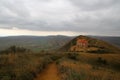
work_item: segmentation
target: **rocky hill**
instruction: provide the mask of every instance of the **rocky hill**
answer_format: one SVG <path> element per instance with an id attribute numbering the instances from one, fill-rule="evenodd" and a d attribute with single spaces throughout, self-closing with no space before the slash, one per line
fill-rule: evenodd
<path id="1" fill-rule="evenodd" d="M 83 52 L 98 53 L 119 53 L 120 52 L 120 48 L 117 47 L 112 45 L 112 44 L 109 43 L 105 41 L 90 37 L 80 35 L 80 36 L 77 37 L 72 40 L 65 45 L 61 48 L 60 47 L 60 51 L 64 51 L 79 52 Z"/>

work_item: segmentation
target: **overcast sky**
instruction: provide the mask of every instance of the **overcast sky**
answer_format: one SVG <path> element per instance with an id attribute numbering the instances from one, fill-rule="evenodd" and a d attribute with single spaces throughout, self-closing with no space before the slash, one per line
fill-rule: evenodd
<path id="1" fill-rule="evenodd" d="M 0 0 L 0 36 L 22 35 L 35 35 L 39 36 L 50 35 L 71 35 L 69 36 L 76 35 L 97 35 L 120 36 L 120 0 Z"/>

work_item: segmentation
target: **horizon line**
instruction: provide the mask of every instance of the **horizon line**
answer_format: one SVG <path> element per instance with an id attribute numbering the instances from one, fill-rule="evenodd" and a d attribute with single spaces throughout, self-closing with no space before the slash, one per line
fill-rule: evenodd
<path id="1" fill-rule="evenodd" d="M 19 37 L 23 36 L 34 37 L 42 37 L 55 36 L 66 36 L 71 37 L 80 36 L 82 34 L 78 35 L 70 35 L 72 36 L 68 35 L 42 35 L 44 36 L 40 35 L 0 35 L 0 37 Z M 85 36 L 93 36 L 106 37 L 120 37 L 120 36 L 110 35 L 82 35 Z"/>

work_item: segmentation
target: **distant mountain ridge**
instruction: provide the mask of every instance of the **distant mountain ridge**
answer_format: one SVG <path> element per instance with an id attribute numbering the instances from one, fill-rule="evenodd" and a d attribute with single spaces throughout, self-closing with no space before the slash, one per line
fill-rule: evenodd
<path id="1" fill-rule="evenodd" d="M 0 37 L 0 50 L 2 50 L 9 47 L 9 46 L 13 45 L 20 46 L 30 49 L 34 51 L 47 50 L 53 50 L 59 48 L 69 41 L 70 39 L 71 41 L 72 37 L 63 36 L 57 35 L 59 36 L 16 36 L 4 37 Z"/>
<path id="2" fill-rule="evenodd" d="M 21 46 L 32 50 L 34 51 L 47 50 L 54 50 L 58 49 L 70 41 L 74 38 L 75 38 L 75 36 L 69 37 L 71 36 L 56 35 L 58 36 L 14 36 L 4 37 L 0 37 L 0 50 L 3 50 L 13 45 Z M 107 37 L 93 36 L 89 36 L 91 37 L 106 41 L 114 45 L 119 46 L 120 46 L 120 37 Z"/>
<path id="3" fill-rule="evenodd" d="M 91 36 L 94 38 L 100 39 L 108 42 L 116 46 L 120 47 L 120 37 L 110 36 Z"/>

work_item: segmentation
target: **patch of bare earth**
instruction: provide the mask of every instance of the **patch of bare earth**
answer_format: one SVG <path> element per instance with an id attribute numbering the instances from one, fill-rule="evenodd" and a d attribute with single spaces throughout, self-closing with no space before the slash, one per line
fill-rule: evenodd
<path id="1" fill-rule="evenodd" d="M 42 70 L 44 71 L 37 75 L 39 76 L 35 77 L 37 78 L 33 80 L 60 80 L 60 77 L 58 73 L 58 69 L 56 64 L 54 63 L 50 64 L 49 64 L 45 70 Z"/>

